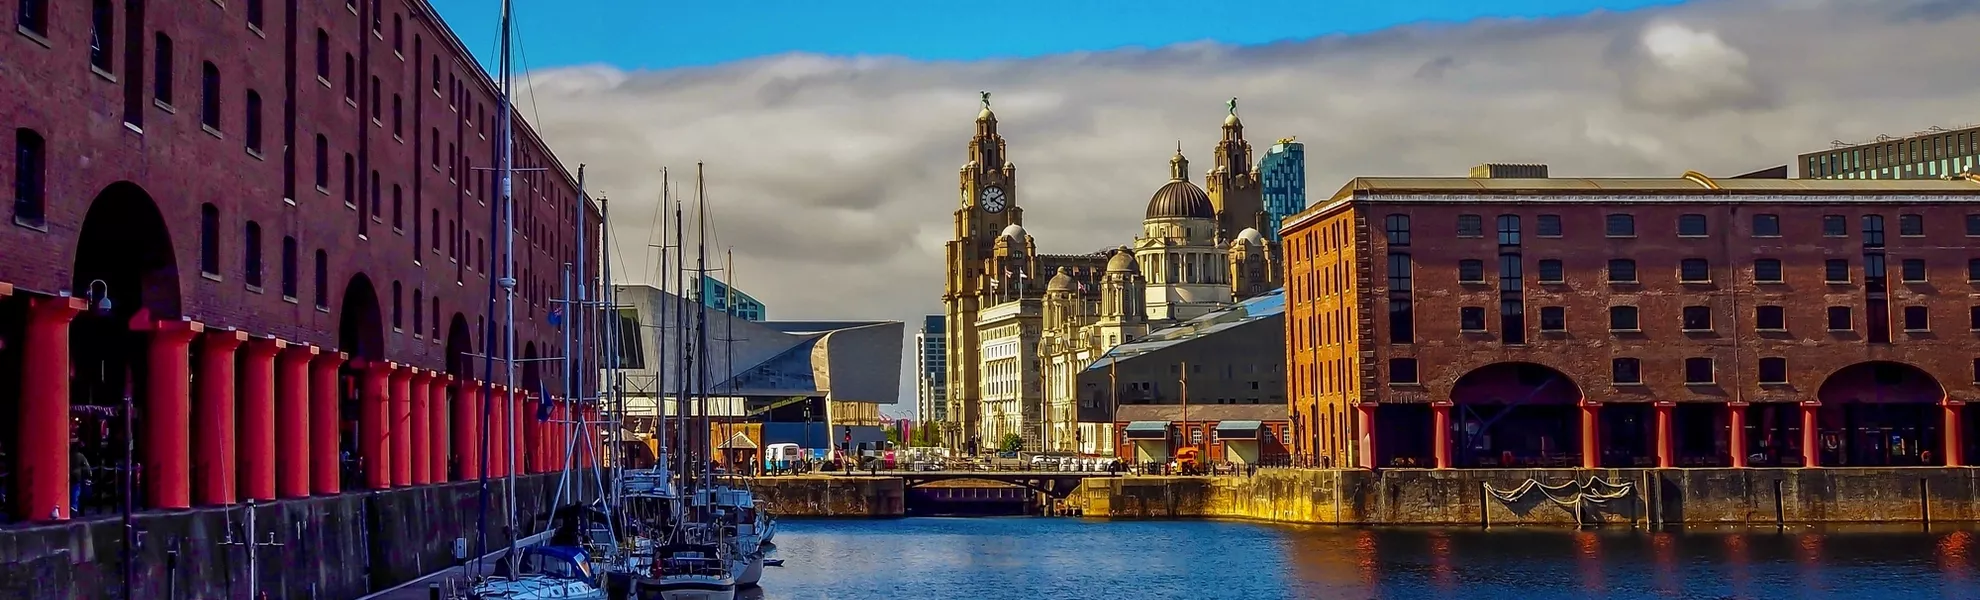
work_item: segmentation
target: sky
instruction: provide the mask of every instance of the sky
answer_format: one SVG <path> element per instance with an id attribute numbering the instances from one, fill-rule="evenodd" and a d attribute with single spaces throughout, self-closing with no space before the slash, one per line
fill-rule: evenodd
<path id="1" fill-rule="evenodd" d="M 633 282 L 647 281 L 661 167 L 681 176 L 705 160 L 715 245 L 734 248 L 738 287 L 767 304 L 772 319 L 899 319 L 913 328 L 921 315 L 939 313 L 944 257 L 980 91 L 991 91 L 1016 177 L 1026 228 L 1044 253 L 1084 253 L 1131 242 L 1150 194 L 1168 181 L 1168 160 L 1177 145 L 1204 166 L 1233 95 L 1255 149 L 1292 135 L 1307 144 L 1309 196 L 1326 197 L 1355 176 L 1461 176 L 1481 162 L 1546 163 L 1555 176 L 1676 176 L 1688 170 L 1728 176 L 1788 163 L 1795 155 L 1853 141 L 1980 122 L 1980 70 L 1969 40 L 1980 39 L 1980 3 L 1969 0 L 1697 0 L 1680 4 L 1641 2 L 1282 2 L 1330 6 L 1302 16 L 1268 2 L 1200 3 L 1223 11 L 1157 3 L 1150 9 L 1098 11 L 1079 7 L 1142 5 L 1128 2 L 862 3 L 859 15 L 765 0 L 737 12 L 711 6 L 608 10 L 604 4 L 574 4 L 537 18 L 526 0 L 519 10 L 527 75 L 518 91 L 519 109 L 569 167 L 588 163 L 592 191 L 612 198 L 615 273 Z M 472 48 L 493 50 L 492 15 L 459 15 L 466 3 L 439 2 Z M 912 353 L 903 364 L 901 401 L 888 414 L 913 412 Z"/>

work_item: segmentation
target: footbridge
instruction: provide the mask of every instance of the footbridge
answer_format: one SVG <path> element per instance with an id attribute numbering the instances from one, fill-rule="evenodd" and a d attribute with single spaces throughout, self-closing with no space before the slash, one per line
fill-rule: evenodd
<path id="1" fill-rule="evenodd" d="M 825 476 L 892 477 L 903 480 L 905 488 L 910 489 L 928 484 L 947 481 L 968 480 L 987 481 L 1022 487 L 1045 494 L 1056 500 L 1063 500 L 1076 490 L 1082 482 L 1088 479 L 1120 477 L 1119 473 L 1084 471 L 1008 471 L 986 470 L 939 470 L 935 471 L 885 471 L 819 472 Z"/>

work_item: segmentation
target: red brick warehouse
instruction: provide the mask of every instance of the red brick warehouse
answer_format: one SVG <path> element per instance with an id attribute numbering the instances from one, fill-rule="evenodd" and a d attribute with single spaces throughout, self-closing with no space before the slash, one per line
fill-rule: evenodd
<path id="1" fill-rule="evenodd" d="M 0 238 L 0 409 L 9 423 L 0 439 L 7 466 L 6 512 L 30 520 L 67 519 L 70 514 L 72 448 L 90 463 L 91 498 L 116 496 L 116 478 L 96 476 L 122 464 L 125 394 L 134 400 L 133 434 L 143 506 L 166 509 L 428 484 L 479 476 L 482 421 L 477 355 L 491 325 L 489 279 L 502 262 L 500 239 L 490 234 L 498 152 L 499 90 L 425 1 L 270 2 L 265 0 L 153 2 L 18 0 L 0 39 L 0 109 L 13 150 L 0 157 L 0 183 L 14 195 Z M 516 119 L 517 344 L 522 358 L 560 354 L 564 332 L 547 321 L 567 266 L 583 258 L 583 280 L 596 278 L 599 212 L 531 130 Z M 563 453 L 521 412 L 520 472 L 551 471 Z M 540 389 L 567 398 L 560 371 L 529 362 L 514 393 L 536 406 Z M 505 450 L 498 440 L 488 472 L 503 475 Z M 557 401 L 554 414 L 583 410 Z"/>
<path id="2" fill-rule="evenodd" d="M 1682 178 L 1548 179 L 1542 166 L 1488 165 L 1469 178 L 1359 178 L 1325 203 L 1287 220 L 1289 398 L 1301 432 L 1294 452 L 1363 468 L 1964 465 L 1980 458 L 1980 413 L 1962 406 L 1980 394 L 1980 250 L 1980 180 L 1883 181 Z"/>

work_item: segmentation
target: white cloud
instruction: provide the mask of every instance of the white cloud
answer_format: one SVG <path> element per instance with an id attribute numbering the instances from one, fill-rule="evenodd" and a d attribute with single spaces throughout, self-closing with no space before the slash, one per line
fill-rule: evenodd
<path id="1" fill-rule="evenodd" d="M 1980 120 L 1980 86 L 1968 41 L 1980 37 L 1980 3 L 1943 0 L 1721 0 L 1639 12 L 1402 28 L 1245 48 L 1204 43 L 985 62 L 939 62 L 790 55 L 706 68 L 652 72 L 583 67 L 533 73 L 533 94 L 521 106 L 565 162 L 588 163 L 591 185 L 612 197 L 619 274 L 642 281 L 661 165 L 671 166 L 677 183 L 692 177 L 694 161 L 705 161 L 719 241 L 735 247 L 740 287 L 767 303 L 775 318 L 882 318 L 909 321 L 940 310 L 942 256 L 980 90 L 990 90 L 1019 176 L 1027 227 L 1049 253 L 1089 252 L 1124 242 L 1136 231 L 1147 196 L 1167 180 L 1167 159 L 1179 138 L 1201 171 L 1230 96 L 1236 96 L 1255 148 L 1295 134 L 1308 144 L 1310 196 L 1324 198 L 1351 177 L 1363 175 L 1457 175 L 1483 161 L 1546 162 L 1557 175 L 1675 175 L 1690 169 L 1729 175 L 1780 164 L 1838 138 L 1853 140 Z"/>

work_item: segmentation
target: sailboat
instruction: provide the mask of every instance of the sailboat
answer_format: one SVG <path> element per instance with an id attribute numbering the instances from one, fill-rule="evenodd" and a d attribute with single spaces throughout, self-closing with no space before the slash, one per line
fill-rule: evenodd
<path id="1" fill-rule="evenodd" d="M 509 438 L 504 510 L 511 527 L 507 550 L 501 555 L 492 574 L 471 583 L 467 597 L 477 600 L 603 600 L 607 598 L 582 544 L 558 544 L 518 548 L 516 536 L 520 526 L 515 495 L 516 447 L 520 446 L 514 418 L 504 418 L 504 434 Z M 511 62 L 512 0 L 503 0 L 501 18 L 500 96 L 498 109 L 501 210 L 491 212 L 491 229 L 504 240 L 503 276 L 491 283 L 491 309 L 496 300 L 497 286 L 504 301 L 502 366 L 508 389 L 516 389 L 516 336 L 514 327 L 516 294 L 515 233 L 515 206 L 512 194 L 513 164 L 513 120 Z M 521 414 L 515 396 L 509 394 L 507 415 Z M 484 355 L 488 373 L 494 374 L 494 352 Z M 570 462 L 566 462 L 564 483 L 569 483 Z M 485 511 L 487 480 L 484 470 L 483 483 Z M 560 502 L 567 486 L 559 485 Z M 485 524 L 481 535 L 485 545 Z M 580 169 L 580 195 L 583 186 Z M 589 430 L 577 427 L 572 432 Z M 566 361 L 571 359 L 567 346 Z M 492 328 L 498 320 L 490 319 Z"/>

